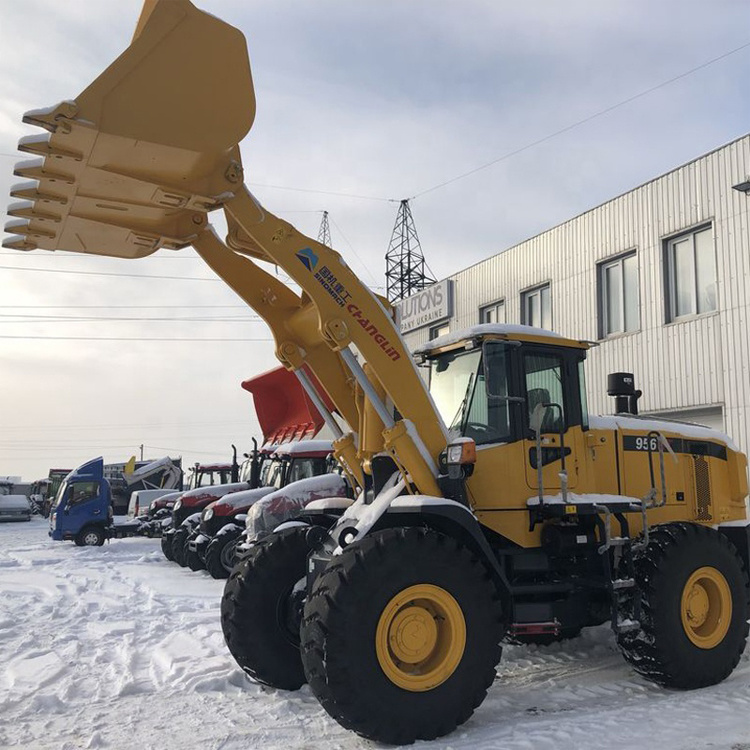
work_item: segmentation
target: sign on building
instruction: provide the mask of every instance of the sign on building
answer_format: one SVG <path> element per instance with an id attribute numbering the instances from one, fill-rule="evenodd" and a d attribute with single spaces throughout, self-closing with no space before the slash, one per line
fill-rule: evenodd
<path id="1" fill-rule="evenodd" d="M 453 282 L 447 279 L 430 286 L 422 291 L 407 298 L 398 303 L 400 327 L 401 333 L 406 333 L 450 317 L 453 311 Z"/>

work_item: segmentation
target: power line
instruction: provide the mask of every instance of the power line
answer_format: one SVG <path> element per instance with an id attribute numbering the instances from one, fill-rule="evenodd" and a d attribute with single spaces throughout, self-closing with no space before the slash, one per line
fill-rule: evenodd
<path id="1" fill-rule="evenodd" d="M 52 322 L 143 322 L 226 322 L 259 323 L 266 322 L 258 316 L 228 317 L 125 317 L 103 316 L 74 316 L 32 315 L 23 313 L 13 314 L 0 313 L 0 318 L 23 318 L 23 320 L 3 320 L 3 324 L 18 323 L 32 323 L 36 321 L 47 323 Z"/>
<path id="2" fill-rule="evenodd" d="M 605 108 L 586 117 L 501 156 L 486 163 L 413 195 L 412 200 L 449 185 L 532 148 L 593 120 L 675 82 L 749 47 L 750 41 L 744 44 L 675 76 Z"/>
<path id="3" fill-rule="evenodd" d="M 113 277 L 127 277 L 141 279 L 182 280 L 213 282 L 217 282 L 221 280 L 217 278 L 183 277 L 177 276 L 145 275 L 122 273 L 97 272 L 89 271 L 37 268 L 6 266 L 0 266 L 0 269 L 15 271 L 28 271 L 46 273 L 52 273 L 74 275 L 83 275 Z"/>
<path id="4" fill-rule="evenodd" d="M 206 305 L 194 304 L 178 305 L 176 304 L 170 305 L 73 305 L 69 304 L 61 305 L 45 304 L 47 305 L 0 305 L 0 309 L 178 309 L 191 308 L 242 309 L 248 309 L 248 305 Z"/>
<path id="5" fill-rule="evenodd" d="M 395 199 L 383 197 L 342 192 L 328 191 L 314 189 L 283 186 L 249 182 L 249 186 L 259 187 L 296 192 L 309 193 L 349 198 L 385 202 L 394 202 Z"/>
<path id="6" fill-rule="evenodd" d="M 80 341 L 146 341 L 161 342 L 208 343 L 241 342 L 272 342 L 273 338 L 163 338 L 151 337 L 147 338 L 139 337 L 97 337 L 75 336 L 44 336 L 32 335 L 26 336 L 4 335 L 0 335 L 0 339 L 13 340 L 57 340 Z"/>

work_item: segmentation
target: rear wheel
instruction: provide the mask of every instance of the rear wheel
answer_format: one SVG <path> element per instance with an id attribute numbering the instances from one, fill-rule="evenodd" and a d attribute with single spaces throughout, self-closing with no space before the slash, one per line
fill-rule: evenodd
<path id="1" fill-rule="evenodd" d="M 105 535 L 102 529 L 98 527 L 89 526 L 82 529 L 75 538 L 76 545 L 81 546 L 103 546 L 105 539 Z"/>
<path id="2" fill-rule="evenodd" d="M 205 554 L 205 567 L 214 579 L 224 579 L 228 578 L 234 566 L 234 549 L 236 542 L 242 537 L 242 528 L 237 527 L 222 529 L 222 533 L 214 537 L 207 546 Z"/>
<path id="3" fill-rule="evenodd" d="M 172 544 L 174 532 L 170 530 L 163 533 L 161 537 L 161 548 L 165 558 L 170 561 L 174 561 L 174 558 L 172 550 Z"/>
<path id="4" fill-rule="evenodd" d="M 735 668 L 745 648 L 750 612 L 750 592 L 747 573 L 735 548 L 721 533 L 706 527 L 684 523 L 673 523 L 657 527 L 650 532 L 649 545 L 636 556 L 636 577 L 642 593 L 641 631 L 620 636 L 619 644 L 627 661 L 645 678 L 669 687 L 691 689 L 713 685 L 725 679 Z"/>
<path id="5" fill-rule="evenodd" d="M 186 552 L 187 552 L 186 545 L 188 539 L 192 533 L 190 529 L 186 527 L 181 527 L 176 530 L 173 536 L 171 549 L 174 561 L 178 563 L 181 567 L 187 567 Z"/>
<path id="6" fill-rule="evenodd" d="M 278 688 L 296 690 L 306 682 L 300 655 L 299 629 L 305 590 L 305 581 L 308 547 L 305 537 L 306 528 L 292 528 L 271 535 L 253 547 L 247 558 L 235 568 L 226 584 L 221 607 L 221 623 L 227 646 L 241 668 L 256 681 Z"/>
<path id="7" fill-rule="evenodd" d="M 314 693 L 328 713 L 342 725 L 372 740 L 393 744 L 404 744 L 445 735 L 467 720 L 484 699 L 501 656 L 502 614 L 498 593 L 485 565 L 468 549 L 450 537 L 426 529 L 400 528 L 379 531 L 350 546 L 332 561 L 316 581 L 305 609 L 301 633 L 305 673 Z"/>

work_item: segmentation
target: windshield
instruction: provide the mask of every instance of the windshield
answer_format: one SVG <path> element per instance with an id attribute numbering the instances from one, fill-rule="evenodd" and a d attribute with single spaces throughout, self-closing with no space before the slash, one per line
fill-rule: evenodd
<path id="1" fill-rule="evenodd" d="M 252 477 L 253 462 L 251 458 L 247 458 L 242 464 L 240 468 L 239 475 L 239 481 L 249 483 Z"/>
<path id="2" fill-rule="evenodd" d="M 281 488 L 284 467 L 287 461 L 274 458 L 268 464 L 268 470 L 264 465 L 264 471 L 262 475 L 262 486 Z"/>
<path id="3" fill-rule="evenodd" d="M 487 342 L 482 349 L 452 351 L 439 355 L 431 360 L 430 393 L 444 422 L 448 426 L 450 439 L 461 436 L 470 437 L 479 445 L 510 439 L 510 428 L 508 403 L 506 345 L 501 342 Z M 485 377 L 490 378 L 489 389 L 486 384 Z"/>
<path id="4" fill-rule="evenodd" d="M 59 488 L 54 500 L 52 508 L 56 508 L 59 505 L 66 492 L 68 487 L 68 481 L 63 481 Z"/>
<path id="5" fill-rule="evenodd" d="M 316 457 L 307 457 L 305 458 L 297 458 L 292 460 L 288 481 L 290 483 L 302 479 L 309 478 L 326 473 L 327 463 L 326 458 Z"/>

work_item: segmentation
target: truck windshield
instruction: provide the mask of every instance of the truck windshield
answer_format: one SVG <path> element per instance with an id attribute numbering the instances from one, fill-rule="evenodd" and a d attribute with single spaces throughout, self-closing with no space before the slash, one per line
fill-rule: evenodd
<path id="1" fill-rule="evenodd" d="M 53 503 L 52 508 L 57 508 L 60 503 L 66 492 L 68 487 L 68 481 L 63 481 L 58 490 Z"/>
<path id="2" fill-rule="evenodd" d="M 487 342 L 483 349 L 479 348 L 468 351 L 462 350 L 443 353 L 431 359 L 430 393 L 444 422 L 448 426 L 451 439 L 460 436 L 470 437 L 480 444 L 499 442 L 510 438 L 510 427 L 508 406 L 506 345 L 501 342 Z M 485 377 L 490 378 L 490 388 L 486 387 Z"/>

